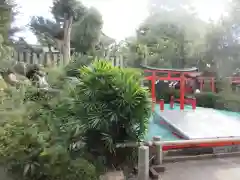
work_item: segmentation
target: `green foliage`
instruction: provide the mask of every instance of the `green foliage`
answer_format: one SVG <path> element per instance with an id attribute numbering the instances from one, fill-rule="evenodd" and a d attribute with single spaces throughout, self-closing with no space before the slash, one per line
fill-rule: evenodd
<path id="1" fill-rule="evenodd" d="M 150 103 L 148 97 L 148 91 L 141 87 L 140 84 L 139 73 L 131 70 L 127 70 L 114 67 L 109 63 L 105 61 L 96 61 L 90 66 L 81 68 L 80 84 L 76 86 L 76 90 L 74 93 L 76 103 L 77 101 L 76 107 L 79 111 L 78 113 L 82 119 L 82 132 L 83 130 L 87 146 L 89 150 L 98 154 L 103 154 L 107 156 L 110 161 L 114 159 L 116 164 L 116 158 L 120 161 L 124 161 L 129 154 L 124 154 L 120 149 L 116 149 L 115 145 L 118 143 L 129 142 L 135 142 L 142 139 L 146 131 L 147 122 L 150 114 Z"/>
<path id="2" fill-rule="evenodd" d="M 82 20 L 75 22 L 72 29 L 72 35 L 71 39 L 72 45 L 75 49 L 76 52 L 81 52 L 85 53 L 89 51 L 90 50 L 95 49 L 95 45 L 97 45 L 99 41 L 100 35 L 101 37 L 101 32 L 103 21 L 101 15 L 96 9 L 92 8 L 91 8 L 86 11 L 89 11 L 83 15 Z"/>
<path id="3" fill-rule="evenodd" d="M 216 102 L 218 102 L 218 100 L 219 100 L 221 96 L 217 95 L 219 94 L 209 92 L 203 93 L 205 92 L 196 94 L 195 95 L 197 103 L 197 106 L 209 108 L 215 108 Z"/>
<path id="4" fill-rule="evenodd" d="M 169 88 L 169 84 L 167 83 L 161 82 L 156 85 L 155 86 L 156 100 L 159 101 L 161 99 L 163 99 L 165 103 L 169 103 L 171 98 L 172 95 L 175 98 L 179 98 L 180 96 L 180 91 L 176 89 L 172 88 Z M 147 84 L 146 82 L 146 86 L 148 86 L 151 91 L 152 87 L 151 81 L 150 80 Z"/>
<path id="5" fill-rule="evenodd" d="M 62 66 L 56 66 L 58 67 L 50 68 L 46 69 L 47 75 L 46 77 L 47 81 L 52 88 L 56 88 L 58 89 L 63 88 L 64 84 L 65 84 L 65 80 L 66 74 L 64 68 L 66 67 Z"/>
<path id="6" fill-rule="evenodd" d="M 209 93 L 202 93 L 196 94 L 197 106 L 209 108 L 211 108 L 225 110 L 239 112 L 240 110 L 240 102 L 239 95 L 235 93 L 224 92 L 218 93 L 220 94 L 213 93 L 207 92 Z"/>
<path id="7" fill-rule="evenodd" d="M 54 16 L 54 18 L 60 21 L 64 19 L 64 15 L 65 13 L 68 17 L 73 16 L 75 21 L 79 20 L 84 15 L 86 11 L 86 7 L 79 1 L 73 0 L 54 0 L 53 2 L 52 13 Z"/>
<path id="8" fill-rule="evenodd" d="M 90 56 L 86 55 L 78 54 L 77 53 L 73 55 L 72 58 L 71 62 L 65 67 L 64 71 L 65 71 L 67 76 L 74 77 L 80 77 L 80 73 L 79 68 L 81 68 L 83 66 L 87 66 L 91 63 L 93 62 L 94 58 Z"/>
<path id="9" fill-rule="evenodd" d="M 63 27 L 60 25 L 71 16 L 73 17 L 73 22 L 71 36 L 71 44 L 72 48 L 74 48 L 76 52 L 86 53 L 90 50 L 94 49 L 96 44 L 98 44 L 100 36 L 101 36 L 102 20 L 101 14 L 94 8 L 86 8 L 83 4 L 76 0 L 55 0 L 51 9 L 54 19 L 54 21 L 47 19 L 44 17 L 33 17 L 30 23 L 30 27 L 33 32 L 37 37 L 40 43 L 44 45 L 50 45 L 55 47 L 59 47 L 57 40 L 63 40 Z M 67 15 L 67 17 L 64 16 Z"/>
<path id="10" fill-rule="evenodd" d="M 71 147 L 75 145 L 71 139 L 72 130 L 76 129 L 72 125 L 70 114 L 61 114 L 67 112 L 62 109 L 68 109 L 64 106 L 64 99 L 59 100 L 59 97 L 52 97 L 45 93 L 41 93 L 36 89 L 26 89 L 23 87 L 17 90 L 13 88 L 3 93 L 1 97 L 2 103 L 0 107 L 2 108 L 1 118 L 0 141 L 1 145 L 0 150 L 0 162 L 7 167 L 10 175 L 15 179 L 33 179 L 37 180 L 44 179 L 55 180 L 53 179 L 68 180 L 80 179 L 87 180 L 93 180 L 97 179 L 97 174 L 94 165 L 89 162 L 81 156 L 82 154 L 80 150 L 78 152 L 78 156 L 73 156 L 75 151 Z"/>
<path id="11" fill-rule="evenodd" d="M 17 13 L 17 6 L 14 0 L 5 0 L 0 2 L 1 7 L 0 8 L 0 25 L 1 23 L 0 29 L 0 33 L 3 38 L 5 43 L 8 44 L 9 44 L 15 40 L 13 40 L 15 33 L 16 33 L 20 31 L 20 28 L 16 26 L 14 22 L 15 22 Z"/>
<path id="12" fill-rule="evenodd" d="M 141 87 L 142 73 L 135 69 L 122 69 L 114 67 L 105 61 L 93 61 L 95 57 L 88 57 L 89 54 L 96 55 L 96 45 L 98 45 L 99 54 L 110 56 L 123 56 L 125 66 L 138 68 L 140 64 L 146 64 L 158 67 L 170 67 L 196 66 L 202 70 L 206 70 L 206 64 L 211 64 L 211 70 L 224 77 L 228 75 L 239 66 L 239 45 L 233 36 L 238 32 L 239 17 L 236 10 L 240 3 L 232 2 L 237 4 L 231 8 L 230 19 L 225 19 L 218 23 L 208 26 L 195 15 L 180 7 L 181 3 L 170 1 L 166 3 L 160 2 L 162 6 L 174 6 L 175 10 L 167 11 L 160 8 L 161 12 L 155 12 L 145 20 L 138 29 L 136 37 L 129 39 L 114 46 L 105 48 L 114 41 L 105 38 L 105 44 L 101 38 L 102 17 L 97 10 L 86 7 L 76 0 L 55 0 L 51 9 L 55 21 L 48 20 L 43 17 L 36 17 L 32 19 L 30 26 L 42 44 L 50 46 L 57 46 L 56 40 L 62 40 L 63 34 L 63 29 L 60 25 L 65 17 L 74 16 L 71 37 L 71 46 L 77 51 L 87 55 L 74 55 L 71 62 L 67 66 L 48 69 L 48 81 L 52 87 L 59 89 L 59 94 L 53 94 L 27 86 L 13 87 L 5 87 L 4 83 L 0 84 L 6 89 L 0 92 L 0 114 L 1 118 L 0 125 L 0 162 L 8 168 L 9 172 L 15 179 L 50 180 L 95 180 L 101 171 L 105 171 L 106 165 L 119 165 L 135 155 L 135 151 L 131 149 L 116 149 L 116 143 L 135 142 L 141 140 L 145 133 L 147 124 L 151 109 L 150 96 L 147 90 Z M 196 94 L 197 106 L 235 111 L 239 111 L 240 100 L 237 93 L 232 93 L 220 80 L 217 85 L 221 94 L 209 93 L 202 93 Z M 2 29 L 2 38 L 0 38 L 0 68 L 5 68 L 9 63 L 11 48 L 4 45 L 6 38 L 6 29 Z M 164 99 L 167 104 L 172 96 L 179 98 L 179 90 L 160 87 L 156 89 L 157 100 Z"/>
<path id="13" fill-rule="evenodd" d="M 180 93 L 179 90 L 171 89 L 167 89 L 169 90 L 164 90 L 160 92 L 156 92 L 156 99 L 158 100 L 163 99 L 165 103 L 169 103 L 171 99 L 171 96 L 175 97 L 173 98 L 178 98 L 180 97 Z"/>
<path id="14" fill-rule="evenodd" d="M 38 40 L 41 44 L 45 46 L 50 45 L 55 45 L 55 42 L 53 37 L 57 36 L 62 30 L 60 26 L 60 24 L 58 24 L 53 21 L 40 16 L 41 17 L 32 17 L 31 22 L 30 20 L 29 26 L 31 30 L 36 36 Z"/>
<path id="15" fill-rule="evenodd" d="M 203 39 L 205 33 L 207 24 L 192 12 L 191 12 L 179 6 L 175 9 L 171 10 L 167 10 L 163 8 L 159 7 L 160 11 L 152 13 L 150 16 L 148 16 L 138 29 L 137 32 L 137 36 L 131 39 L 126 41 L 127 47 L 125 46 L 122 48 L 127 52 L 125 55 L 127 59 L 127 63 L 129 66 L 138 67 L 142 63 L 157 67 L 162 67 L 169 68 L 173 67 L 177 68 L 197 66 L 202 60 L 202 54 L 204 38 Z M 165 7 L 168 2 L 160 2 Z M 189 27 L 189 23 L 193 25 Z"/>
<path id="16" fill-rule="evenodd" d="M 11 21 L 11 7 L 7 4 L 5 2 L 4 6 L 1 6 L 0 9 L 0 25 L 1 23 L 0 29 L 0 33 L 3 37 L 6 42 L 8 39 L 8 31 L 10 27 Z"/>
<path id="17" fill-rule="evenodd" d="M 59 93 L 53 94 L 47 91 L 43 91 L 30 86 L 9 87 L 4 91 L 0 91 L 0 112 L 1 117 L 0 140 L 0 163 L 6 167 L 10 176 L 14 179 L 37 180 L 46 179 L 53 180 L 57 179 L 64 180 L 76 180 L 80 179 L 87 180 L 96 180 L 100 172 L 104 172 L 106 167 L 118 166 L 125 162 L 132 162 L 137 153 L 132 149 L 120 149 L 116 148 L 116 143 L 134 142 L 142 140 L 146 130 L 151 110 L 148 91 L 140 86 L 140 81 L 142 73 L 134 69 L 121 69 L 113 66 L 106 61 L 96 61 L 89 66 L 80 66 L 80 74 L 76 79 L 78 82 L 74 85 L 68 80 L 63 67 L 48 70 L 48 79 L 54 87 L 59 87 Z"/>
<path id="18" fill-rule="evenodd" d="M 239 95 L 238 93 L 230 92 L 221 92 L 219 95 L 220 98 L 216 102 L 215 108 L 220 109 L 228 110 L 229 111 L 240 112 L 240 100 Z"/>

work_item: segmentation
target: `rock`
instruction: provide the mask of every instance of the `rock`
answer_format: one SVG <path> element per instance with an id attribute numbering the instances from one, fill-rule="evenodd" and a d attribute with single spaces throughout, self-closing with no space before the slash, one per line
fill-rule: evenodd
<path id="1" fill-rule="evenodd" d="M 26 85 L 31 85 L 41 88 L 49 89 L 50 87 L 46 79 L 46 74 L 44 71 L 43 67 L 40 66 L 42 65 L 34 64 L 29 64 L 22 62 L 15 62 L 7 67 L 11 67 L 3 69 L 1 73 L 2 77 L 2 85 L 0 83 L 0 90 L 3 85 L 3 89 L 7 87 L 9 85 L 13 86 Z"/>
<path id="2" fill-rule="evenodd" d="M 101 176 L 100 175 L 100 180 L 124 180 L 125 179 L 124 174 L 122 171 L 111 171 L 113 172 L 108 172 L 105 174 Z"/>
<path id="3" fill-rule="evenodd" d="M 26 63 L 22 62 L 16 62 L 16 64 L 14 64 L 11 70 L 15 73 L 25 76 L 26 76 L 26 74 L 28 69 L 27 65 L 28 66 Z"/>

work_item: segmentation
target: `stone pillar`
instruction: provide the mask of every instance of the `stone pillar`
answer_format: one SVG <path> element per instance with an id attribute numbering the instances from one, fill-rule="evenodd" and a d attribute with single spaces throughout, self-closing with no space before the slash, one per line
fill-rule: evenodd
<path id="1" fill-rule="evenodd" d="M 39 59 L 39 64 L 43 65 L 45 67 L 47 63 L 45 57 L 44 53 L 41 53 Z"/>
<path id="2" fill-rule="evenodd" d="M 32 64 L 37 64 L 38 60 L 37 54 L 35 53 L 33 53 L 33 57 Z"/>
<path id="3" fill-rule="evenodd" d="M 44 61 L 48 63 L 46 64 L 50 64 L 52 67 L 53 60 L 51 58 L 49 53 L 45 52 L 43 55 L 45 60 Z"/>
<path id="4" fill-rule="evenodd" d="M 154 137 L 153 138 L 153 142 L 156 148 L 156 165 L 162 165 L 163 161 L 163 154 L 162 145 L 156 142 L 160 142 L 161 141 L 161 137 L 157 136 L 156 136 Z"/>
<path id="5" fill-rule="evenodd" d="M 147 146 L 140 146 L 138 150 L 138 180 L 149 180 L 149 147 Z"/>
<path id="6" fill-rule="evenodd" d="M 29 64 L 30 64 L 30 60 L 31 56 L 30 52 L 26 52 L 26 63 Z"/>
<path id="7" fill-rule="evenodd" d="M 20 62 L 24 62 L 23 53 L 24 52 L 19 52 L 19 60 Z"/>
<path id="8" fill-rule="evenodd" d="M 18 61 L 18 52 L 14 50 L 13 53 L 13 58 Z"/>
<path id="9" fill-rule="evenodd" d="M 58 54 L 54 53 L 53 55 L 53 59 L 52 60 L 54 68 L 56 65 L 57 67 L 58 58 Z"/>
<path id="10" fill-rule="evenodd" d="M 63 66 L 64 64 L 63 59 L 63 55 L 61 54 L 59 54 L 60 62 L 60 66 Z"/>

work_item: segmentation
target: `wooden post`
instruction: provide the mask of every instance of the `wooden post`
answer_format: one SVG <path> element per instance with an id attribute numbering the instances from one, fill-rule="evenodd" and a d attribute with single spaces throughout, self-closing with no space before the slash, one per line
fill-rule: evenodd
<path id="1" fill-rule="evenodd" d="M 160 99 L 160 110 L 163 111 L 164 109 L 164 99 Z"/>
<path id="2" fill-rule="evenodd" d="M 170 109 L 173 109 L 174 107 L 174 96 L 171 96 L 170 99 Z"/>
<path id="3" fill-rule="evenodd" d="M 152 98 L 153 100 L 156 99 L 155 86 L 156 77 L 156 73 L 154 72 L 152 72 L 151 87 L 152 85 L 151 93 L 152 91 Z"/>
<path id="4" fill-rule="evenodd" d="M 140 146 L 138 150 L 138 180 L 149 180 L 149 147 L 147 146 Z"/>
<path id="5" fill-rule="evenodd" d="M 156 98 L 152 99 L 152 112 L 156 111 L 155 110 Z"/>
<path id="6" fill-rule="evenodd" d="M 203 79 L 200 79 L 200 91 L 202 92 L 203 91 L 203 87 L 204 83 Z"/>
<path id="7" fill-rule="evenodd" d="M 185 94 L 185 80 L 184 73 L 180 73 L 182 74 L 179 76 L 181 76 L 180 85 L 180 110 L 184 110 L 185 96 L 184 98 Z"/>
<path id="8" fill-rule="evenodd" d="M 211 78 L 211 89 L 214 94 L 215 91 L 215 78 Z"/>
<path id="9" fill-rule="evenodd" d="M 156 100 L 155 85 L 156 77 L 156 73 L 154 72 L 152 72 L 151 87 L 152 102 L 152 111 L 154 111 Z"/>
<path id="10" fill-rule="evenodd" d="M 195 110 L 196 108 L 196 98 L 192 98 L 192 109 Z"/>
<path id="11" fill-rule="evenodd" d="M 159 144 L 161 143 L 155 143 L 161 141 L 161 137 L 157 136 L 154 136 L 153 138 L 153 142 L 156 148 L 156 165 L 161 165 L 163 161 L 163 154 L 162 145 Z"/>

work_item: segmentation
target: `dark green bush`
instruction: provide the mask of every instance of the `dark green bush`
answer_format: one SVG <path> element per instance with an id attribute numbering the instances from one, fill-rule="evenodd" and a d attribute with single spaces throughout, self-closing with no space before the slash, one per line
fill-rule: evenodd
<path id="1" fill-rule="evenodd" d="M 164 99 L 165 103 L 169 103 L 170 101 L 171 96 L 174 96 L 174 98 L 179 98 L 180 96 L 180 91 L 172 88 L 169 88 L 169 87 L 168 83 L 163 83 L 162 81 L 162 83 L 155 85 L 156 100 L 159 101 L 160 99 Z M 144 84 L 144 86 L 148 87 L 150 90 L 150 95 L 152 92 L 152 86 L 151 81 L 145 81 Z"/>
<path id="2" fill-rule="evenodd" d="M 80 75 L 79 67 L 80 69 L 83 66 L 87 66 L 93 62 L 94 58 L 91 56 L 78 54 L 74 54 L 76 55 L 72 56 L 72 61 L 65 67 L 65 71 L 67 75 L 67 76 L 72 77 L 79 77 Z"/>
<path id="3" fill-rule="evenodd" d="M 218 102 L 221 97 L 221 96 L 218 95 L 218 94 L 210 92 L 204 92 L 196 94 L 195 94 L 197 105 L 197 106 L 209 108 L 215 108 L 216 104 L 216 102 Z"/>
<path id="4" fill-rule="evenodd" d="M 7 168 L 9 174 L 13 179 L 24 180 L 37 180 L 44 179 L 53 180 L 57 179 L 62 180 L 77 180 L 81 179 L 90 180 L 95 180 L 98 176 L 97 170 L 93 164 L 84 158 L 84 147 L 79 147 L 80 140 L 73 138 L 80 121 L 76 121 L 73 117 L 71 109 L 73 101 L 66 96 L 59 95 L 55 97 L 48 96 L 47 94 L 38 92 L 36 89 L 27 87 L 16 88 L 12 87 L 4 92 L 1 92 L 0 100 L 1 117 L 0 140 L 0 163 Z M 77 156 L 73 155 L 77 152 Z"/>
<path id="5" fill-rule="evenodd" d="M 82 67 L 81 70 L 80 83 L 75 90 L 75 98 L 76 104 L 75 108 L 82 120 L 82 126 L 83 136 L 86 140 L 86 145 L 88 146 L 89 152 L 91 152 L 97 156 L 99 155 L 107 157 L 109 164 L 120 163 L 119 161 L 124 161 L 131 153 L 132 149 L 127 150 L 125 149 L 117 149 L 116 146 L 117 143 L 133 142 L 140 141 L 143 137 L 147 129 L 147 125 L 151 110 L 151 104 L 149 100 L 149 94 L 147 90 L 141 87 L 140 80 L 141 77 L 138 71 L 131 69 L 122 69 L 113 66 L 106 61 L 96 61 L 89 67 Z"/>
<path id="6" fill-rule="evenodd" d="M 97 61 L 88 67 L 84 67 L 80 69 L 81 73 L 78 79 L 76 78 L 77 83 L 73 86 L 66 81 L 59 93 L 54 95 L 39 91 L 35 88 L 28 87 L 21 89 L 12 88 L 7 91 L 0 94 L 1 102 L 0 106 L 2 114 L 1 115 L 2 122 L 0 132 L 0 162 L 7 167 L 9 173 L 14 179 L 25 180 L 40 180 L 44 179 L 53 180 L 96 180 L 100 172 L 104 171 L 107 165 L 120 165 L 124 162 L 132 162 L 136 154 L 134 149 L 130 148 L 128 149 L 116 148 L 117 143 L 135 142 L 142 140 L 146 130 L 151 110 L 151 104 L 149 101 L 149 94 L 147 90 L 141 87 L 140 83 L 141 73 L 133 69 L 121 69 L 113 66 L 105 61 Z M 52 76 L 52 82 L 57 85 L 62 80 Z"/>
<path id="7" fill-rule="evenodd" d="M 65 137 L 63 136 L 56 135 L 56 130 L 52 129 L 57 126 L 53 126 L 48 120 L 48 125 L 51 131 L 45 128 L 47 127 L 42 118 L 42 122 L 33 122 L 27 119 L 21 119 L 21 116 L 19 119 L 8 123 L 2 126 L 0 134 L 0 141 L 2 145 L 0 151 L 1 158 L 1 162 L 8 167 L 8 171 L 13 178 L 20 179 L 32 179 L 36 180 L 45 179 L 55 180 L 53 179 L 66 180 L 76 180 L 80 179 L 89 180 L 93 180 L 97 179 L 96 171 L 94 166 L 86 160 L 80 157 L 76 158 L 71 158 L 68 144 Z"/>
<path id="8" fill-rule="evenodd" d="M 217 101 L 215 105 L 216 110 L 217 109 L 221 109 L 231 111 L 240 112 L 240 98 L 238 93 L 230 92 L 223 92 L 219 94 L 220 98 Z"/>
<path id="9" fill-rule="evenodd" d="M 240 99 L 238 94 L 230 93 L 218 93 L 204 92 L 195 95 L 197 102 L 197 106 L 209 108 L 219 109 L 223 110 L 234 111 L 240 111 Z"/>
<path id="10" fill-rule="evenodd" d="M 156 98 L 157 100 L 164 99 L 165 104 L 166 103 L 169 103 L 170 101 L 171 96 L 173 96 L 175 98 L 179 98 L 180 96 L 180 91 L 178 90 L 169 88 L 168 90 L 164 90 L 160 92 L 158 91 L 156 91 Z"/>

